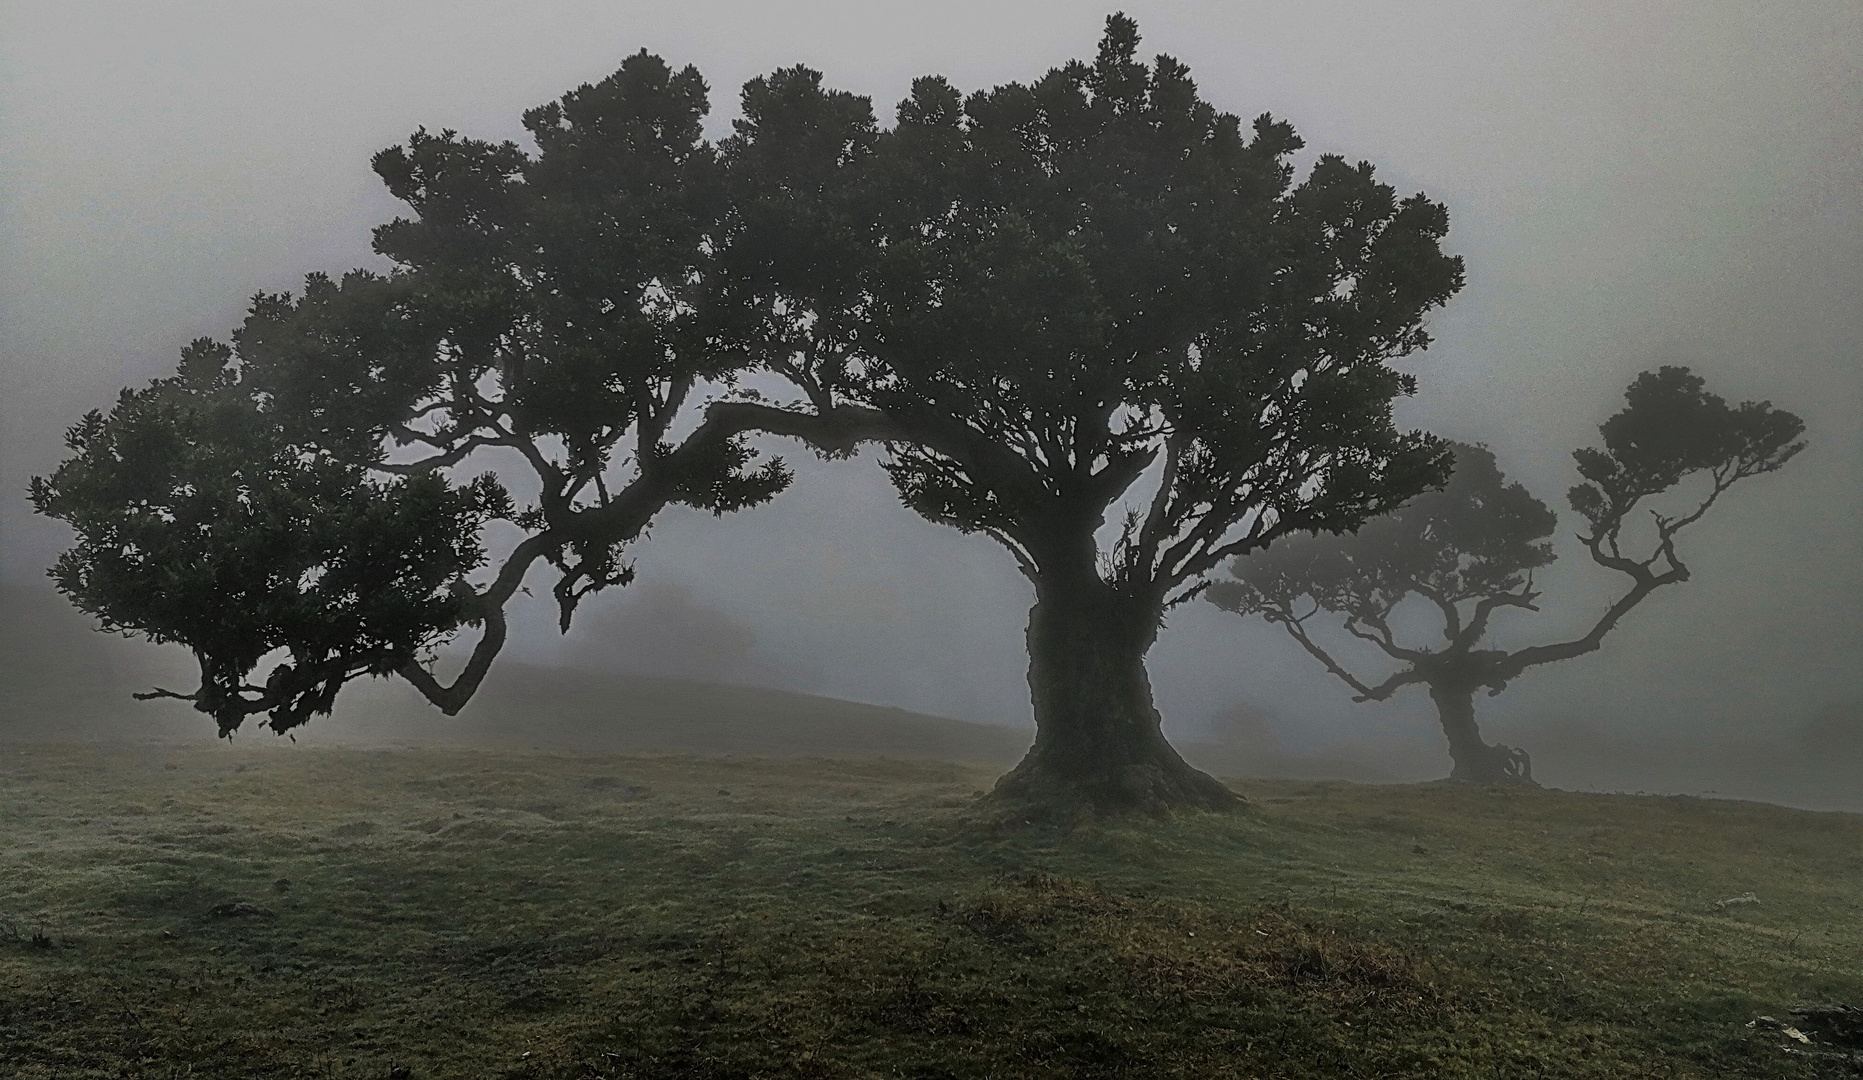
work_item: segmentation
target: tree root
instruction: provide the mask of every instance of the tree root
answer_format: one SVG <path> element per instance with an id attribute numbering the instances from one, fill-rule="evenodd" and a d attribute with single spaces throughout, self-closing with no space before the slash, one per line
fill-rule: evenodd
<path id="1" fill-rule="evenodd" d="M 1134 763 L 1082 775 L 1061 771 L 1031 755 L 997 782 L 993 790 L 978 802 L 977 809 L 1003 825 L 1076 825 L 1092 819 L 1137 815 L 1160 817 L 1179 811 L 1230 812 L 1244 807 L 1247 801 L 1217 780 L 1179 761 Z"/>
<path id="2" fill-rule="evenodd" d="M 1474 763 L 1459 758 L 1449 780 L 1453 782 L 1487 785 L 1516 785 L 1537 788 L 1541 786 L 1532 776 L 1530 756 L 1525 750 L 1498 744 L 1491 746 L 1483 746 L 1479 757 Z"/>

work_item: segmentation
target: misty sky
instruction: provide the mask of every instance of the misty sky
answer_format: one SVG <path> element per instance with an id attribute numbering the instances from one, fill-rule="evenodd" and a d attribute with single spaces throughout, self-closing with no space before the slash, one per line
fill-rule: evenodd
<path id="1" fill-rule="evenodd" d="M 1765 397 L 1807 419 L 1812 448 L 1782 474 L 1747 482 L 1684 538 L 1695 580 L 1644 603 L 1596 657 L 1539 670 L 1488 707 L 1504 739 L 1551 721 L 1650 732 L 1795 724 L 1821 705 L 1863 697 L 1858 624 L 1863 612 L 1863 79 L 1863 4 L 1847 0 L 1784 3 L 1483 3 L 1128 3 L 1152 52 L 1186 60 L 1209 101 L 1248 118 L 1267 110 L 1294 122 L 1310 149 L 1372 160 L 1390 183 L 1447 202 L 1470 286 L 1431 322 L 1438 345 L 1408 362 L 1422 389 L 1400 412 L 1405 422 L 1495 448 L 1504 469 L 1562 512 L 1562 563 L 1545 576 L 1547 614 L 1511 617 L 1498 640 L 1519 645 L 1576 629 L 1618 583 L 1577 556 L 1564 499 L 1572 448 L 1589 442 L 1635 372 L 1662 363 L 1689 363 L 1729 398 Z M 28 477 L 56 467 L 63 427 L 128 384 L 168 373 L 186 340 L 230 332 L 253 292 L 295 289 L 305 272 L 374 264 L 368 229 L 400 212 L 368 167 L 369 156 L 419 127 L 521 139 L 520 111 L 605 75 L 640 47 L 703 70 L 713 90 L 712 134 L 726 133 L 741 82 L 780 65 L 809 63 L 836 86 L 872 96 L 883 119 L 917 74 L 943 72 L 964 90 L 1024 79 L 1093 50 L 1109 7 L 1082 3 L 318 3 L 177 3 L 0 4 L 0 437 L 0 575 L 33 582 L 66 540 L 61 526 L 32 518 L 22 496 Z M 727 518 L 671 511 L 637 552 L 644 592 L 591 601 L 582 633 L 558 641 L 545 611 L 522 611 L 512 655 L 549 662 L 615 663 L 658 609 L 685 628 L 721 627 L 742 677 L 979 720 L 1027 722 L 1021 633 L 1030 592 L 1004 553 L 905 512 L 871 461 L 819 464 L 789 447 L 800 482 L 774 504 Z M 1152 673 L 1171 730 L 1193 734 L 1237 702 L 1262 706 L 1295 743 L 1341 736 L 1437 739 L 1424 695 L 1361 707 L 1277 632 L 1200 605 L 1176 615 L 1153 656 Z"/>

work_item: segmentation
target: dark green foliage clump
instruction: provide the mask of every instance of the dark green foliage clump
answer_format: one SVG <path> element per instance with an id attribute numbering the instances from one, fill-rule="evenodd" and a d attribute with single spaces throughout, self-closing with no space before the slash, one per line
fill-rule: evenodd
<path id="1" fill-rule="evenodd" d="M 1588 483 L 1577 485 L 1568 493 L 1571 504 L 1593 528 L 1587 544 L 1617 546 L 1619 533 L 1630 513 L 1642 500 L 1668 491 L 1690 475 L 1706 473 L 1711 481 L 1710 494 L 1692 514 L 1676 517 L 1658 516 L 1662 541 L 1699 516 L 1735 481 L 1777 470 L 1803 450 L 1804 423 L 1794 414 L 1773 408 L 1769 402 L 1745 402 L 1731 409 L 1722 398 L 1706 391 L 1705 380 L 1685 367 L 1665 366 L 1654 372 L 1644 372 L 1625 390 L 1626 408 L 1599 427 L 1605 449 L 1584 448 L 1574 452 L 1578 470 Z"/>
<path id="2" fill-rule="evenodd" d="M 31 489 L 36 509 L 73 524 L 79 539 L 52 571 L 59 588 L 106 629 L 187 644 L 199 658 L 203 684 L 193 700 L 227 735 L 252 713 L 265 712 L 280 733 L 330 709 L 338 690 L 353 677 L 389 674 L 424 657 L 463 621 L 463 600 L 450 586 L 485 562 L 480 533 L 487 520 L 510 514 L 509 499 L 490 476 L 458 487 L 437 474 L 385 479 L 371 477 L 363 467 L 298 439 L 231 361 L 230 348 L 203 338 L 183 351 L 180 375 L 123 394 L 111 413 L 92 412 L 67 435 L 74 457 Z M 283 659 L 256 684 L 247 681 L 265 657 L 282 649 Z"/>
<path id="3" fill-rule="evenodd" d="M 189 646 L 201 658 L 202 682 L 187 698 L 230 733 L 246 715 L 265 711 L 280 732 L 327 710 L 347 679 L 398 673 L 449 714 L 463 707 L 506 642 L 505 607 L 537 563 L 553 566 L 564 629 L 581 597 L 633 578 L 623 550 L 669 502 L 723 513 L 767 500 L 790 480 L 781 461 L 756 462 L 742 423 L 709 423 L 675 443 L 669 432 L 703 382 L 728 383 L 745 366 L 748 314 L 731 308 L 712 282 L 725 205 L 716 152 L 699 137 L 707 93 L 696 70 L 675 71 L 643 52 L 608 79 L 525 114 L 537 151 L 423 131 L 375 157 L 377 173 L 413 213 L 376 230 L 376 250 L 396 263 L 392 274 L 309 275 L 301 295 L 259 294 L 229 346 L 202 340 L 185 352 L 179 376 L 127 394 L 110 416 L 94 415 L 73 431 L 74 459 L 33 489 L 38 510 L 73 526 L 79 543 L 54 572 L 62 588 L 107 626 Z M 535 499 L 514 507 L 494 473 L 458 487 L 446 478 L 495 448 L 514 453 L 501 463 Z M 479 628 L 470 662 L 449 686 L 432 672 L 432 647 L 469 627 Z M 489 562 L 481 529 L 493 517 L 518 527 L 523 538 Z M 262 656 L 281 648 L 291 656 L 256 685 L 245 681 Z"/>

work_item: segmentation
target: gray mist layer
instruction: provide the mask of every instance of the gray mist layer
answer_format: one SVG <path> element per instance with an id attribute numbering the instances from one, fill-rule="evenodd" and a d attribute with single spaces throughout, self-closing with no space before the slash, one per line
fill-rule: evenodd
<path id="1" fill-rule="evenodd" d="M 1405 422 L 1495 448 L 1504 469 L 1562 511 L 1572 448 L 1590 442 L 1632 374 L 1661 363 L 1691 364 L 1728 398 L 1765 397 L 1807 419 L 1812 447 L 1782 474 L 1747 482 L 1684 539 L 1695 579 L 1641 606 L 1597 656 L 1538 671 L 1483 707 L 1494 737 L 1534 748 L 1555 782 L 1640 785 L 1616 766 L 1630 760 L 1658 779 L 1664 753 L 1790 747 L 1815 717 L 1843 731 L 1863 696 L 1863 541 L 1863 80 L 1863 7 L 1849 0 L 1784 4 L 1703 3 L 1133 3 L 1145 46 L 1188 61 L 1207 99 L 1247 117 L 1266 110 L 1294 121 L 1311 150 L 1373 160 L 1388 181 L 1447 202 L 1470 285 L 1433 323 L 1437 346 L 1409 362 L 1422 391 L 1401 410 Z M 916 75 L 938 70 L 966 89 L 1027 77 L 1092 50 L 1108 10 L 1091 4 L 322 4 L 294 9 L 186 2 L 7 6 L 0 88 L 0 264 L 0 565 L 14 619 L 41 610 L 42 571 L 67 539 L 61 527 L 33 518 L 22 497 L 28 476 L 56 467 L 63 427 L 126 385 L 167 373 L 187 339 L 229 332 L 253 292 L 295 289 L 304 272 L 373 264 L 367 230 L 399 211 L 368 168 L 369 156 L 421 126 L 518 139 L 518 113 L 613 68 L 640 47 L 703 69 L 713 88 L 713 134 L 725 133 L 743 79 L 802 61 L 888 112 Z M 901 508 L 871 460 L 828 464 L 772 443 L 799 467 L 797 487 L 771 505 L 722 519 L 674 510 L 637 549 L 640 585 L 593 601 L 566 640 L 541 604 L 519 611 L 515 661 L 783 687 L 990 723 L 1028 723 L 1021 642 L 1029 589 L 992 544 L 927 524 Z M 1361 706 L 1273 629 L 1197 605 L 1174 615 L 1150 665 L 1169 731 L 1196 740 L 1276 741 L 1291 753 L 1351 743 L 1405 777 L 1440 774 L 1443 755 L 1425 696 Z M 1515 614 L 1496 634 L 1508 646 L 1567 635 L 1583 627 L 1618 584 L 1581 558 L 1562 523 L 1561 562 L 1545 575 L 1546 614 Z M 127 678 L 136 648 L 102 640 Z M 1374 655 L 1351 653 L 1366 675 L 1382 676 Z"/>

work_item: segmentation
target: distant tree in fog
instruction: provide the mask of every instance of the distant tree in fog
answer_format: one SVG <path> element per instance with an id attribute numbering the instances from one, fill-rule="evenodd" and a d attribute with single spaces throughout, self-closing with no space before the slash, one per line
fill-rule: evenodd
<path id="1" fill-rule="evenodd" d="M 1215 717 L 1206 737 L 1208 742 L 1260 750 L 1278 750 L 1282 741 L 1267 711 L 1247 703 L 1238 703 L 1228 707 Z"/>
<path id="2" fill-rule="evenodd" d="M 1595 652 L 1624 615 L 1655 590 L 1690 578 L 1674 544 L 1680 531 L 1701 518 L 1734 482 L 1780 468 L 1803 448 L 1800 418 L 1758 402 L 1731 408 L 1686 368 L 1667 367 L 1640 375 L 1626 391 L 1627 407 L 1600 427 L 1605 449 L 1581 449 L 1574 454 L 1584 482 L 1570 489 L 1569 501 L 1587 524 L 1579 538 L 1597 564 L 1628 576 L 1631 585 L 1579 639 L 1509 651 L 1479 648 L 1496 612 L 1505 607 L 1538 611 L 1532 572 L 1553 562 L 1554 513 L 1520 484 L 1507 484 L 1489 450 L 1455 444 L 1455 471 L 1447 486 L 1345 535 L 1300 537 L 1231 563 L 1231 578 L 1210 587 L 1207 598 L 1225 609 L 1275 622 L 1363 700 L 1384 700 L 1405 685 L 1424 684 L 1436 705 L 1454 764 L 1452 778 L 1483 783 L 1532 781 L 1529 756 L 1519 749 L 1484 743 L 1475 717 L 1474 696 L 1484 687 L 1493 696 L 1531 667 Z M 1353 674 L 1310 636 L 1308 624 L 1322 611 L 1344 617 L 1343 629 L 1404 665 L 1375 686 Z M 1653 510 L 1646 555 L 1627 554 L 1629 517 L 1638 506 L 1679 486 L 1690 477 L 1705 478 L 1705 489 L 1687 512 L 1672 516 Z M 1444 644 L 1436 647 L 1401 645 L 1391 627 L 1392 611 L 1411 596 L 1422 599 L 1440 614 Z"/>
<path id="3" fill-rule="evenodd" d="M 1802 752 L 1824 759 L 1843 761 L 1863 761 L 1863 701 L 1829 702 L 1796 730 L 1796 741 Z"/>
<path id="4" fill-rule="evenodd" d="M 809 682 L 809 673 L 772 663 L 758 654 L 756 632 L 725 611 L 700 603 L 689 586 L 657 582 L 633 584 L 617 604 L 580 615 L 576 634 L 567 642 L 566 661 L 575 667 L 668 678 L 796 688 Z"/>

